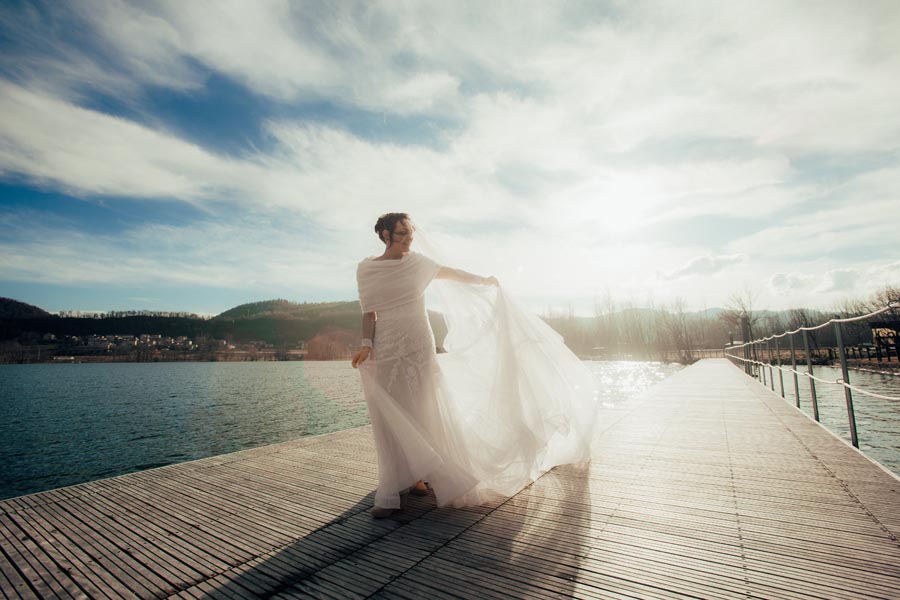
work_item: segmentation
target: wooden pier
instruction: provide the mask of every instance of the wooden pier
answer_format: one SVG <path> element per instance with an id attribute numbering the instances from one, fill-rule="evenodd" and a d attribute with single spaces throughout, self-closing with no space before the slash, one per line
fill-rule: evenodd
<path id="1" fill-rule="evenodd" d="M 723 359 L 710 359 L 683 370 L 638 399 L 602 412 L 590 465 L 557 467 L 514 497 L 465 510 L 435 508 L 433 497 L 406 497 L 407 508 L 394 519 L 375 521 L 369 515 L 376 478 L 374 450 L 368 426 L 0 501 L 0 591 L 7 598 L 269 598 L 560 598 L 900 598 L 900 481 Z"/>

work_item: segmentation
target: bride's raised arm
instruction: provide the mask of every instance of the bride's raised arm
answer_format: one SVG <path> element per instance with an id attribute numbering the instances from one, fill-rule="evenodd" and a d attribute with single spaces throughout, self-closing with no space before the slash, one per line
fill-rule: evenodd
<path id="1" fill-rule="evenodd" d="M 495 276 L 484 277 L 467 272 L 463 270 L 442 266 L 438 271 L 435 277 L 439 279 L 448 279 L 469 284 L 499 286 L 499 283 Z"/>

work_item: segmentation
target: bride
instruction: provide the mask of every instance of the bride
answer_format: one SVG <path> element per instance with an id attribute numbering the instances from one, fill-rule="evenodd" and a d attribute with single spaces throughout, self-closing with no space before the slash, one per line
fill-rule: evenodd
<path id="1" fill-rule="evenodd" d="M 353 368 L 359 367 L 375 441 L 379 479 L 372 516 L 383 519 L 401 508 L 401 493 L 427 494 L 426 480 L 434 492 L 438 506 L 480 504 L 492 493 L 511 496 L 554 465 L 588 460 L 596 406 L 590 373 L 545 323 L 521 308 L 500 288 L 496 278 L 480 276 L 442 265 L 434 257 L 410 251 L 417 230 L 406 213 L 389 213 L 379 217 L 374 230 L 386 248 L 381 256 L 364 259 L 358 266 L 357 276 L 362 312 L 362 343 L 352 360 Z M 436 292 L 448 330 L 443 345 L 448 353 L 438 355 L 426 307 L 426 289 Z"/>

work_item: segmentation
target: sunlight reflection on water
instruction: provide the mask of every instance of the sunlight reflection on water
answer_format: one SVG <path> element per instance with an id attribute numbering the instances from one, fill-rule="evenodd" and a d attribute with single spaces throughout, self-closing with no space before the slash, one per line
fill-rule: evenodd
<path id="1" fill-rule="evenodd" d="M 595 390 L 599 397 L 602 408 L 615 408 L 683 368 L 683 365 L 672 363 L 621 361 L 584 361 L 592 371 L 597 386 Z"/>

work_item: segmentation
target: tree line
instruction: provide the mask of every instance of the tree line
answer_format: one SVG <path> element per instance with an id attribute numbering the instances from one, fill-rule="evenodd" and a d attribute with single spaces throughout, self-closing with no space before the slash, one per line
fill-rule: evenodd
<path id="1" fill-rule="evenodd" d="M 780 311 L 759 310 L 756 305 L 757 293 L 748 288 L 731 296 L 723 309 L 688 311 L 683 299 L 657 306 L 651 302 L 639 308 L 633 300 L 615 301 L 609 293 L 595 301 L 593 317 L 577 317 L 573 309 L 544 311 L 542 318 L 563 336 L 568 346 L 581 356 L 614 357 L 630 357 L 650 360 L 675 355 L 689 357 L 704 349 L 721 349 L 729 344 L 743 341 L 740 322 L 742 315 L 746 314 L 750 323 L 750 339 L 757 339 L 789 330 L 821 324 L 836 316 L 846 318 L 868 314 L 900 300 L 900 286 L 888 286 L 866 298 L 845 300 L 830 310 L 797 308 Z M 869 321 L 844 325 L 844 342 L 849 345 L 871 343 L 872 335 Z M 810 333 L 811 343 L 816 347 L 830 347 L 836 344 L 833 327 Z M 888 315 L 884 319 L 900 319 L 900 310 Z"/>

